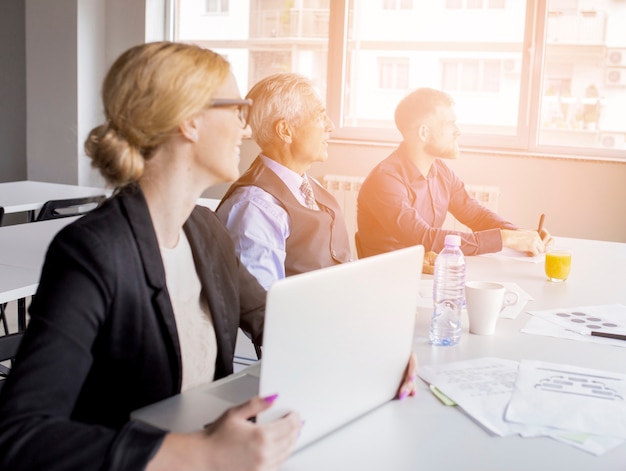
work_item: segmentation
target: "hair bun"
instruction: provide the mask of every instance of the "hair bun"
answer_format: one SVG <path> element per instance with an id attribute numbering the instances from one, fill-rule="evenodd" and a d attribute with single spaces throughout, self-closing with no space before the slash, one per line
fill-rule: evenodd
<path id="1" fill-rule="evenodd" d="M 107 182 L 116 188 L 138 180 L 143 173 L 144 159 L 139 149 L 131 145 L 126 138 L 120 135 L 113 125 L 109 123 L 93 128 L 85 142 L 85 152 L 92 160 L 92 166 L 98 169 Z"/>

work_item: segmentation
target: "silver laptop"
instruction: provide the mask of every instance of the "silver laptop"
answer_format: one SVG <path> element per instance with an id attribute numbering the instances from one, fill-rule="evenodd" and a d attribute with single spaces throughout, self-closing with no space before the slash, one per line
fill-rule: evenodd
<path id="1" fill-rule="evenodd" d="M 298 411 L 305 423 L 296 445 L 299 449 L 394 398 L 402 378 L 411 350 L 424 251 L 421 245 L 286 278 L 274 283 L 268 292 L 263 347 L 263 359 L 247 369 L 216 382 L 194 388 L 160 402 L 135 411 L 132 418 L 172 431 L 183 432 L 197 430 L 218 418 L 227 408 L 245 401 L 257 394 L 263 396 L 278 394 L 278 398 L 270 409 L 257 417 L 258 422 L 271 421 L 291 410 Z"/>

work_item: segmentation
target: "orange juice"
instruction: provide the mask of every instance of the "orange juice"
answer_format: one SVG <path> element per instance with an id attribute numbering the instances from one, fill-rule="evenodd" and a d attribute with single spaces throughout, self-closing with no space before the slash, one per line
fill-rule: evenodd
<path id="1" fill-rule="evenodd" d="M 553 249 L 546 252 L 545 263 L 545 271 L 546 275 L 550 281 L 558 281 L 556 282 L 564 281 L 568 278 L 571 267 L 571 252 L 564 249 Z"/>

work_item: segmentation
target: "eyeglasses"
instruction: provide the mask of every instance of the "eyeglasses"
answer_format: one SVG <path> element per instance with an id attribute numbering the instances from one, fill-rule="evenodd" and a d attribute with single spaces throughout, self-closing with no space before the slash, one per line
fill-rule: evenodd
<path id="1" fill-rule="evenodd" d="M 248 123 L 248 115 L 249 109 L 253 102 L 251 99 L 214 99 L 209 106 L 209 108 L 232 107 L 237 107 L 238 115 L 242 125 L 242 127 L 246 127 Z"/>

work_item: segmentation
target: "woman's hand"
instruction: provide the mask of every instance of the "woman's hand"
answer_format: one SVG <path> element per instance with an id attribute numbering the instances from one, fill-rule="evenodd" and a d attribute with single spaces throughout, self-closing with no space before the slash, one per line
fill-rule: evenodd
<path id="1" fill-rule="evenodd" d="M 245 403 L 227 410 L 217 421 L 207 426 L 204 431 L 186 434 L 168 434 L 159 450 L 146 469 L 150 471 L 171 470 L 190 470 L 265 471 L 278 470 L 280 466 L 289 456 L 299 435 L 302 423 L 297 413 L 290 413 L 278 420 L 265 424 L 257 424 L 249 420 L 270 407 L 276 396 L 270 396 L 266 398 L 256 397 Z"/>
<path id="2" fill-rule="evenodd" d="M 416 382 L 417 366 L 417 358 L 416 353 L 412 352 L 409 358 L 405 371 L 402 382 L 398 390 L 397 397 L 400 401 L 401 400 L 408 396 L 414 396 L 417 390 Z"/>

